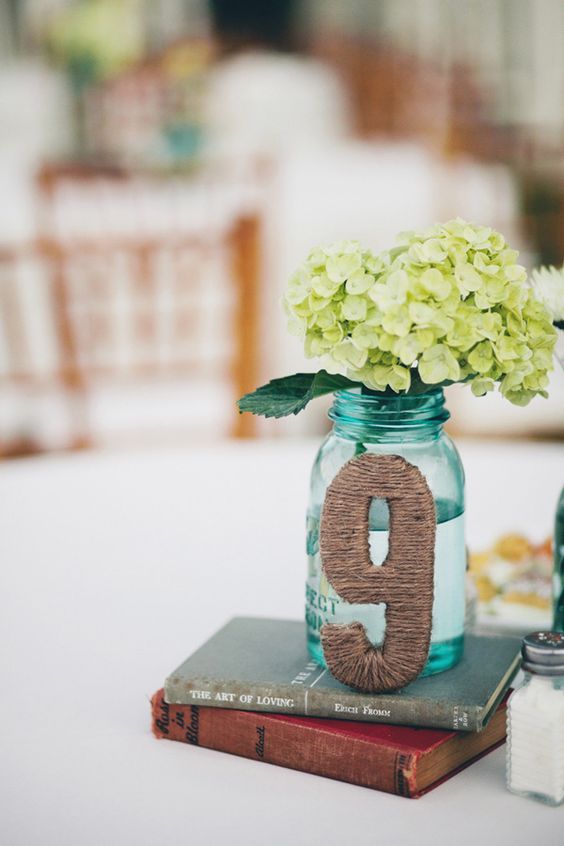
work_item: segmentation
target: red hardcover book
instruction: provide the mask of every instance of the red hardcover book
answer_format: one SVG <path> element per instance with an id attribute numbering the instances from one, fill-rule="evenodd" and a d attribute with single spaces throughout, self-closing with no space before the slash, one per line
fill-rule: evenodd
<path id="1" fill-rule="evenodd" d="M 506 732 L 505 701 L 482 732 L 476 733 L 443 730 L 262 713 L 189 705 L 171 705 L 166 703 L 161 689 L 152 697 L 152 728 L 156 737 L 179 741 L 323 776 L 411 798 L 417 798 L 503 742 Z"/>

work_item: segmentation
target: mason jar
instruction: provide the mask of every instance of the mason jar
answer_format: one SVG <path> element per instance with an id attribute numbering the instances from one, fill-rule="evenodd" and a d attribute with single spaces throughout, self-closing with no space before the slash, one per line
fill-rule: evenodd
<path id="1" fill-rule="evenodd" d="M 430 651 L 422 675 L 434 674 L 449 669 L 459 661 L 463 651 L 464 636 L 466 555 L 464 525 L 464 473 L 458 452 L 442 427 L 450 416 L 445 407 L 443 389 L 435 389 L 417 396 L 401 395 L 388 396 L 362 389 L 336 391 L 329 416 L 333 423 L 333 429 L 321 445 L 312 469 L 310 498 L 307 516 L 307 545 L 306 619 L 308 651 L 319 665 L 326 666 L 320 636 L 321 627 L 326 623 L 347 624 L 357 621 L 363 624 L 370 641 L 377 646 L 383 643 L 386 625 L 384 603 L 365 605 L 350 604 L 342 600 L 329 583 L 322 569 L 319 547 L 319 525 L 327 488 L 341 468 L 351 459 L 364 453 L 379 455 L 398 455 L 417 467 L 423 473 L 434 499 L 437 523 L 436 529 L 434 575 L 434 595 Z M 372 563 L 380 567 L 388 552 L 389 512 L 386 500 L 374 498 L 369 511 L 369 541 Z"/>

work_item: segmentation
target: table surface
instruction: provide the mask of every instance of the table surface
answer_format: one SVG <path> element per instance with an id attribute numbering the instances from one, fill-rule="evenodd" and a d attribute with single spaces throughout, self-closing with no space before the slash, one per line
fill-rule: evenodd
<path id="1" fill-rule="evenodd" d="M 315 443 L 278 441 L 138 452 L 100 453 L 29 459 L 2 464 L 0 472 L 0 590 L 1 676 L 5 685 L 0 699 L 2 784 L 0 795 L 0 837 L 8 846 L 129 844 L 153 846 L 160 843 L 231 844 L 397 844 L 415 837 L 418 844 L 527 844 L 564 844 L 564 808 L 553 809 L 510 795 L 504 787 L 505 749 L 497 750 L 417 802 L 182 744 L 157 742 L 149 731 L 149 697 L 169 672 L 231 616 L 252 614 L 298 618 L 302 615 L 303 532 L 308 476 L 316 447 Z M 502 531 L 520 529 L 539 540 L 550 531 L 557 495 L 564 480 L 564 449 L 561 445 L 470 442 L 459 444 L 467 475 L 467 531 L 470 544 L 482 547 Z"/>

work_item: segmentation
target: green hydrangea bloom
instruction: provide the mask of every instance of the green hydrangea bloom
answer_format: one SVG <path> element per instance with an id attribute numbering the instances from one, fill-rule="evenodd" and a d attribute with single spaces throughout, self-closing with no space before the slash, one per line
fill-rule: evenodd
<path id="1" fill-rule="evenodd" d="M 409 391 L 414 378 L 430 386 L 459 381 L 470 382 L 473 393 L 479 397 L 498 386 L 503 396 L 516 405 L 524 405 L 537 395 L 545 396 L 556 337 L 549 312 L 527 285 L 525 269 L 517 263 L 518 253 L 507 245 L 501 233 L 456 219 L 420 232 L 401 233 L 396 247 L 375 255 L 353 240 L 315 249 L 289 281 L 284 301 L 291 332 L 302 336 L 308 357 L 319 357 L 328 372 L 340 373 L 375 390 Z"/>

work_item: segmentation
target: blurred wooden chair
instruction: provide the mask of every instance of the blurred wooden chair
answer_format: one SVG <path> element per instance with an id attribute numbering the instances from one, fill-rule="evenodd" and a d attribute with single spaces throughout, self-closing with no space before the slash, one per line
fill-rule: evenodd
<path id="1" fill-rule="evenodd" d="M 216 382 L 227 392 L 224 410 L 230 422 L 217 430 L 242 438 L 253 434 L 253 419 L 236 413 L 235 400 L 255 385 L 256 349 L 256 308 L 258 261 L 258 219 L 241 216 L 227 231 L 196 237 L 78 242 L 43 241 L 41 248 L 49 264 L 57 314 L 58 335 L 63 352 L 66 388 L 84 402 L 86 428 L 78 437 L 86 441 L 95 440 L 95 427 L 91 418 L 93 392 L 113 383 L 121 390 L 136 383 L 154 387 L 174 379 L 182 392 L 182 384 L 210 385 Z M 203 410 L 195 402 L 194 419 Z"/>
<path id="2" fill-rule="evenodd" d="M 0 454 L 29 454 L 49 447 L 44 438 L 32 433 L 43 402 L 30 416 L 35 419 L 3 426 L 2 419 L 17 417 L 16 402 L 30 404 L 48 393 L 55 394 L 65 418 L 66 441 L 56 440 L 55 448 L 78 448 L 105 441 L 97 426 L 96 399 L 105 388 L 112 387 L 113 397 L 126 406 L 129 391 L 140 385 L 145 410 L 159 408 L 161 390 L 176 390 L 174 428 L 191 435 L 190 423 L 202 416 L 197 433 L 246 437 L 254 435 L 253 417 L 236 413 L 235 399 L 256 386 L 257 288 L 259 261 L 259 220 L 252 216 L 240 216 L 228 229 L 205 236 L 144 239 L 113 239 L 65 242 L 47 237 L 24 248 L 3 251 L 0 255 L 0 383 L 3 387 L 4 416 L 0 411 Z M 178 408 L 190 390 L 193 410 L 179 421 Z M 143 433 L 144 422 L 141 418 L 130 427 L 132 436 Z M 161 420 L 161 439 L 168 426 Z M 204 408 L 211 396 L 214 407 Z"/>
<path id="3" fill-rule="evenodd" d="M 48 259 L 57 310 L 57 320 L 69 387 L 89 405 L 92 420 L 94 390 L 103 385 L 163 384 L 170 379 L 202 384 L 222 381 L 228 394 L 226 432 L 243 438 L 254 434 L 253 419 L 236 414 L 234 399 L 257 385 L 258 298 L 260 219 L 257 203 L 249 200 L 248 187 L 237 184 L 225 174 L 203 172 L 186 176 L 158 175 L 95 161 L 44 164 L 37 177 L 40 243 L 42 253 Z"/>

